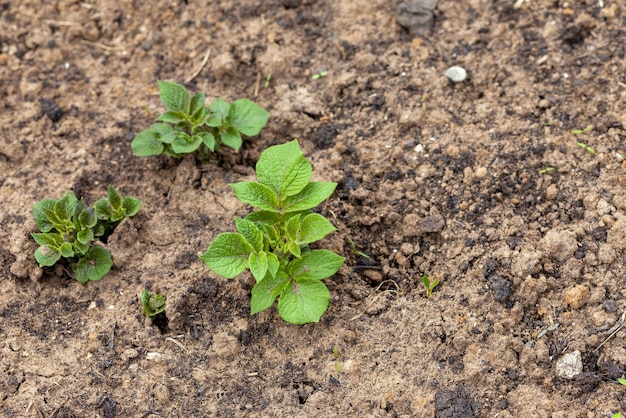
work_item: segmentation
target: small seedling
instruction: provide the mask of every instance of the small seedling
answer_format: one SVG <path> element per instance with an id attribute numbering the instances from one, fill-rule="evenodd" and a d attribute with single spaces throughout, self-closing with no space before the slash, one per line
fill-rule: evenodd
<path id="1" fill-rule="evenodd" d="M 339 375 L 340 372 L 341 374 L 341 365 L 339 359 L 339 354 L 338 349 L 335 345 L 333 348 L 333 355 L 335 359 L 335 369 Z"/>
<path id="2" fill-rule="evenodd" d="M 270 85 L 271 79 L 271 73 L 268 73 L 265 79 L 264 85 L 265 86 L 263 87 L 267 89 Z"/>
<path id="3" fill-rule="evenodd" d="M 551 166 L 539 170 L 539 174 L 543 175 L 544 174 L 550 173 L 554 171 L 554 167 L 552 167 Z"/>
<path id="4" fill-rule="evenodd" d="M 157 118 L 158 122 L 136 135 L 131 144 L 133 154 L 137 156 L 151 156 L 163 154 L 178 158 L 186 154 L 197 153 L 204 162 L 209 159 L 210 153 L 218 151 L 223 144 L 239 151 L 242 144 L 242 134 L 250 137 L 258 135 L 268 121 L 269 113 L 259 106 L 246 99 L 241 99 L 229 103 L 220 98 L 211 103 L 209 107 L 205 106 L 206 96 L 203 92 L 192 95 L 181 85 L 173 82 L 159 81 L 160 97 L 167 110 Z"/>
<path id="5" fill-rule="evenodd" d="M 166 308 L 166 299 L 164 295 L 158 294 L 153 295 L 152 293 L 145 289 L 141 293 L 141 302 L 143 309 L 143 313 L 147 316 L 154 321 L 156 316 L 164 312 Z"/>
<path id="6" fill-rule="evenodd" d="M 313 80 L 317 80 L 321 78 L 325 77 L 328 75 L 328 71 L 321 71 L 321 72 L 313 74 L 311 78 Z"/>
<path id="7" fill-rule="evenodd" d="M 357 248 L 355 242 L 349 237 L 344 238 L 346 239 L 351 246 L 351 250 L 352 254 L 368 259 L 371 258 L 367 254 L 361 251 Z"/>
<path id="8" fill-rule="evenodd" d="M 577 135 L 584 134 L 589 132 L 593 129 L 593 125 L 588 125 L 588 126 L 581 130 L 582 129 L 574 129 L 570 131 L 572 134 Z"/>
<path id="9" fill-rule="evenodd" d="M 586 144 L 581 142 L 577 142 L 577 145 L 581 148 L 585 150 L 591 154 L 591 155 L 595 155 L 595 149 L 590 146 L 586 145 Z"/>
<path id="10" fill-rule="evenodd" d="M 241 201 L 259 209 L 250 213 L 244 218 L 234 218 L 238 233 L 223 233 L 218 235 L 201 258 L 209 268 L 219 275 L 229 279 L 239 275 L 245 268 L 250 270 L 256 282 L 252 290 L 251 305 L 251 315 L 263 311 L 271 307 L 278 297 L 278 312 L 285 321 L 294 324 L 303 324 L 318 321 L 329 305 L 330 294 L 322 280 L 335 274 L 344 263 L 344 258 L 327 249 L 310 249 L 309 244 L 319 240 L 336 229 L 323 215 L 310 211 L 331 196 L 337 186 L 335 182 L 311 182 L 312 166 L 302 153 L 297 140 L 284 144 L 270 147 L 262 153 L 256 166 L 256 175 L 259 182 L 242 182 L 231 184 L 237 198 Z"/>
<path id="11" fill-rule="evenodd" d="M 433 290 L 439 285 L 440 281 L 441 280 L 434 280 L 432 283 L 427 275 L 426 274 L 422 276 L 422 281 L 425 288 L 425 294 L 426 298 L 429 298 L 432 294 Z"/>
<path id="12" fill-rule="evenodd" d="M 62 258 L 68 259 L 69 267 L 76 280 L 83 284 L 92 281 L 100 280 L 112 267 L 111 253 L 104 248 L 93 243 L 97 239 L 105 243 L 108 237 L 123 219 L 134 216 L 140 208 L 141 201 L 133 197 L 122 198 L 115 188 L 109 186 L 107 198 L 98 200 L 93 208 L 85 207 L 83 200 L 78 200 L 72 191 L 68 191 L 60 200 L 44 199 L 33 205 L 32 209 L 36 224 L 41 232 L 31 234 L 36 243 L 41 246 L 35 251 L 34 256 L 40 267 L 55 265 Z"/>
<path id="13" fill-rule="evenodd" d="M 626 378 L 618 378 L 618 381 L 621 385 L 626 386 Z"/>

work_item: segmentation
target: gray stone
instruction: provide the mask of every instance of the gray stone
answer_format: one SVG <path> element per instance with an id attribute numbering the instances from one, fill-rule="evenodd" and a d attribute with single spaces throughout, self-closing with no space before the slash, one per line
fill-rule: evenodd
<path id="1" fill-rule="evenodd" d="M 576 350 L 571 353 L 565 354 L 557 361 L 556 366 L 556 372 L 557 376 L 562 378 L 571 379 L 582 372 L 583 368 L 581 353 L 579 350 Z"/>
<path id="2" fill-rule="evenodd" d="M 434 10 L 437 6 L 438 0 L 409 0 L 411 1 L 401 2 L 398 4 L 397 17 L 396 17 L 398 25 L 408 30 L 411 35 L 423 35 L 434 26 Z"/>

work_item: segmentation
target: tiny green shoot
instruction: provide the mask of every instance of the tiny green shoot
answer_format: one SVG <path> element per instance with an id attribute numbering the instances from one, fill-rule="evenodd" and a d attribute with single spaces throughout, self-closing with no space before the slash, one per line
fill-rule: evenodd
<path id="1" fill-rule="evenodd" d="M 335 359 L 335 369 L 339 375 L 340 372 L 341 374 L 341 365 L 339 359 L 339 352 L 337 346 L 334 346 L 333 349 L 333 355 Z"/>
<path id="2" fill-rule="evenodd" d="M 328 75 L 328 71 L 321 71 L 318 73 L 316 73 L 312 75 L 311 79 L 313 80 L 317 80 L 321 78 L 325 77 Z"/>
<path id="3" fill-rule="evenodd" d="M 593 147 L 589 146 L 584 143 L 580 142 L 577 142 L 577 145 L 581 148 L 585 150 L 591 154 L 591 155 L 595 155 L 595 150 Z"/>
<path id="4" fill-rule="evenodd" d="M 60 199 L 44 199 L 33 205 L 32 210 L 35 221 L 41 232 L 30 234 L 39 246 L 34 255 L 40 267 L 53 266 L 63 257 L 69 261 L 69 268 L 75 279 L 83 284 L 102 279 L 109 271 L 112 266 L 111 253 L 103 247 L 93 244 L 96 239 L 106 244 L 108 237 L 123 219 L 134 216 L 138 211 L 142 202 L 133 197 L 121 197 L 117 190 L 111 186 L 108 190 L 107 198 L 98 200 L 92 208 L 86 207 L 82 199 L 78 200 L 73 192 L 69 191 Z"/>
<path id="5" fill-rule="evenodd" d="M 259 209 L 250 213 L 244 218 L 235 218 L 237 233 L 226 232 L 218 235 L 201 258 L 212 271 L 229 280 L 249 268 L 256 282 L 252 290 L 250 307 L 253 314 L 266 310 L 278 299 L 278 313 L 287 322 L 294 324 L 317 323 L 329 305 L 330 293 L 322 280 L 335 274 L 344 263 L 344 258 L 327 249 L 311 249 L 309 245 L 337 229 L 324 216 L 311 210 L 331 196 L 337 186 L 334 182 L 311 182 L 312 166 L 302 152 L 296 139 L 287 143 L 270 147 L 262 153 L 256 165 L 256 175 L 259 182 L 242 182 L 230 184 L 238 200 Z"/>
<path id="6" fill-rule="evenodd" d="M 422 277 L 422 282 L 425 288 L 425 294 L 426 298 L 429 298 L 434 290 L 439 284 L 441 280 L 434 280 L 432 283 L 427 275 L 425 273 Z"/>
<path id="7" fill-rule="evenodd" d="M 268 73 L 265 79 L 264 86 L 265 90 L 266 89 L 270 86 L 271 78 L 271 73 Z"/>
<path id="8" fill-rule="evenodd" d="M 238 151 L 242 145 L 242 135 L 250 137 L 258 135 L 268 121 L 269 113 L 259 106 L 247 99 L 239 99 L 231 103 L 219 98 L 206 107 L 206 96 L 203 92 L 192 95 L 183 86 L 174 82 L 159 81 L 160 97 L 167 111 L 159 116 L 157 122 L 135 136 L 131 144 L 133 154 L 137 156 L 155 156 L 163 153 L 172 157 L 180 158 L 186 154 L 195 153 L 204 161 L 208 161 L 210 153 L 219 151 L 224 144 Z"/>
<path id="9" fill-rule="evenodd" d="M 570 131 L 572 134 L 577 135 L 584 134 L 589 132 L 593 129 L 593 125 L 589 125 L 582 129 L 574 129 Z"/>
<path id="10" fill-rule="evenodd" d="M 550 173 L 554 171 L 554 167 L 550 166 L 539 170 L 539 174 L 543 175 L 544 174 Z"/>
<path id="11" fill-rule="evenodd" d="M 368 259 L 371 257 L 365 253 L 361 251 L 357 248 L 355 243 L 352 238 L 347 236 L 346 238 L 345 236 L 346 242 L 347 240 L 350 245 L 352 254 Z"/>
<path id="12" fill-rule="evenodd" d="M 141 302 L 143 309 L 143 313 L 147 316 L 153 321 L 156 317 L 156 316 L 164 312 L 166 308 L 166 299 L 164 295 L 158 294 L 153 294 L 144 288 L 141 295 Z"/>
<path id="13" fill-rule="evenodd" d="M 618 381 L 621 385 L 626 386 L 626 378 L 618 378 Z"/>

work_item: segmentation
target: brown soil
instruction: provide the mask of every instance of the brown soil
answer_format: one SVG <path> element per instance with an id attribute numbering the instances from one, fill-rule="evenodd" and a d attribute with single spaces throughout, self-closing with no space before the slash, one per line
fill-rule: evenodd
<path id="1" fill-rule="evenodd" d="M 606 417 L 625 408 L 626 388 L 616 383 L 626 369 L 626 329 L 610 334 L 626 310 L 626 163 L 626 7 L 620 0 L 542 1 L 483 0 L 439 1 L 433 31 L 415 39 L 396 25 L 396 1 L 279 0 L 146 2 L 122 0 L 96 2 L 24 0 L 0 2 L 0 193 L 2 205 L 0 248 L 0 415 L 7 417 L 206 417 L 210 416 L 533 417 Z M 274 309 L 249 317 L 250 275 L 227 281 L 212 274 L 198 258 L 217 234 L 234 229 L 233 217 L 249 210 L 234 199 L 229 182 L 253 179 L 255 161 L 264 148 L 298 137 L 318 180 L 339 182 L 337 193 L 320 209 L 340 230 L 322 244 L 348 257 L 346 265 L 328 281 L 332 305 L 319 323 L 297 327 L 282 322 Z M 224 150 L 208 166 L 191 159 L 139 158 L 131 155 L 130 141 L 162 112 L 156 80 L 189 81 L 210 49 L 209 61 L 186 86 L 214 98 L 250 98 L 272 112 L 268 126 L 237 153 Z M 145 202 L 138 216 L 122 224 L 107 243 L 116 265 L 103 280 L 82 287 L 61 268 L 41 269 L 35 264 L 31 205 L 44 197 L 58 198 L 70 189 L 90 203 L 105 195 L 108 184 Z M 167 295 L 167 322 L 158 328 L 142 315 L 138 297 L 144 287 Z M 571 380 L 557 376 L 557 360 L 577 350 L 582 353 L 583 371 Z M 466 67 L 469 79 L 454 85 L 442 74 L 451 64 Z M 431 297 L 425 299 L 421 275 L 442 280 Z M 592 131 L 576 136 L 569 131 L 593 126 Z M 595 148 L 595 155 L 577 146 L 579 141 Z M 324 69 L 328 77 L 310 79 Z"/>

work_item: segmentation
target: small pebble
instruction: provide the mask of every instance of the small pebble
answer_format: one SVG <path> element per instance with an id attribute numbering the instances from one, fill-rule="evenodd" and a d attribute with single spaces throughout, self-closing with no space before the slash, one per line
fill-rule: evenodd
<path id="1" fill-rule="evenodd" d="M 576 350 L 571 353 L 563 355 L 556 363 L 556 375 L 562 378 L 571 379 L 582 372 L 583 368 L 582 360 L 580 351 Z"/>
<path id="2" fill-rule="evenodd" d="M 466 70 L 464 68 L 457 66 L 452 66 L 445 71 L 445 76 L 449 78 L 452 82 L 457 83 L 461 82 L 465 80 L 467 76 Z"/>

